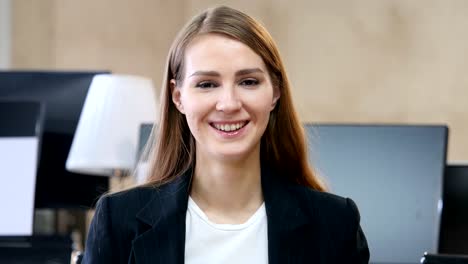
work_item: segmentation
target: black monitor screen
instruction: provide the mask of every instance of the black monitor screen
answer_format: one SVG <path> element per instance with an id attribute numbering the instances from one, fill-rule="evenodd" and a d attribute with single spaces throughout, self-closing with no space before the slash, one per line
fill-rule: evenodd
<path id="1" fill-rule="evenodd" d="M 40 158 L 37 175 L 35 203 L 35 208 L 56 208 L 79 207 L 87 208 L 93 205 L 97 196 L 108 190 L 108 178 L 104 177 L 84 175 L 69 172 L 64 168 L 84 102 L 92 79 L 95 74 L 108 72 L 58 72 L 6 71 L 0 71 L 0 99 L 23 100 L 31 100 L 43 102 L 45 106 L 45 116 L 41 147 Z M 13 119 L 15 113 L 11 113 Z"/>
<path id="2" fill-rule="evenodd" d="M 440 237 L 440 246 L 439 250 L 441 253 L 452 254 L 463 254 L 468 255 L 468 165 L 463 166 L 451 165 L 447 165 L 445 172 L 444 183 L 442 219 Z"/>

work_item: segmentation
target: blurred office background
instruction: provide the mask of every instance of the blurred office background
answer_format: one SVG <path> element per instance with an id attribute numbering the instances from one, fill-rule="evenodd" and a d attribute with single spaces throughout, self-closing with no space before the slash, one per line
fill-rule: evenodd
<path id="1" fill-rule="evenodd" d="M 210 6 L 224 3 L 242 10 L 261 20 L 277 41 L 293 85 L 293 94 L 301 119 L 307 122 L 445 123 L 450 126 L 449 161 L 468 160 L 468 46 L 468 2 L 463 0 L 423 0 L 417 1 L 395 0 L 357 0 L 351 1 L 329 0 L 286 1 L 280 0 L 235 0 L 229 1 L 165 0 L 102 0 L 98 1 L 46 0 L 0 0 L 0 66 L 4 69 L 108 70 L 116 73 L 134 74 L 151 77 L 159 89 L 168 49 L 176 33 L 193 15 Z"/>
<path id="2" fill-rule="evenodd" d="M 449 128 L 447 162 L 468 164 L 468 0 L 420 0 L 416 1 L 396 0 L 307 0 L 297 1 L 275 0 L 234 0 L 230 1 L 164 0 L 0 0 L 0 70 L 112 71 L 112 73 L 137 75 L 151 78 L 159 91 L 161 84 L 167 52 L 177 32 L 192 16 L 211 6 L 225 4 L 246 12 L 262 22 L 277 42 L 293 86 L 293 97 L 302 122 L 309 123 L 446 124 Z M 63 213 L 62 219 L 73 218 L 73 214 Z"/>

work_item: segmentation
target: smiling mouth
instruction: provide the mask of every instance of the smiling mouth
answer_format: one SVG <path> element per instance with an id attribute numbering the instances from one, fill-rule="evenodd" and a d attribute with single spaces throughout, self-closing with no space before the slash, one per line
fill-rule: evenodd
<path id="1" fill-rule="evenodd" d="M 216 129 L 220 131 L 227 132 L 234 132 L 241 129 L 248 124 L 248 121 L 241 121 L 241 122 L 225 124 L 221 123 L 211 123 L 210 125 Z"/>

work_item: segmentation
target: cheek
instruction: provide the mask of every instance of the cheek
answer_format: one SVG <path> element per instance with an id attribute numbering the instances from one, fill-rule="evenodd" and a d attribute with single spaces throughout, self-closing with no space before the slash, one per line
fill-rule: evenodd
<path id="1" fill-rule="evenodd" d="M 183 88 L 187 89 L 181 93 L 181 103 L 183 104 L 186 111 L 188 113 L 190 112 L 192 116 L 203 114 L 210 110 L 214 105 L 217 99 L 216 94 L 214 93 L 207 94 L 195 91 L 193 91 L 193 88 Z"/>
<path id="2" fill-rule="evenodd" d="M 262 115 L 269 115 L 272 109 L 272 102 L 271 95 L 267 94 L 268 95 L 262 94 L 249 98 L 249 99 L 248 103 L 246 105 L 250 106 L 250 109 L 256 113 Z"/>
<path id="3" fill-rule="evenodd" d="M 185 116 L 188 124 L 191 130 L 196 129 L 204 119 L 207 113 L 207 108 L 205 103 L 199 100 L 195 99 L 190 99 L 192 100 L 187 100 L 183 101 Z"/>
<path id="4" fill-rule="evenodd" d="M 196 137 L 194 138 L 197 138 L 198 133 L 200 130 L 199 118 L 190 111 L 186 111 L 185 117 L 187 122 L 187 124 L 192 135 Z"/>

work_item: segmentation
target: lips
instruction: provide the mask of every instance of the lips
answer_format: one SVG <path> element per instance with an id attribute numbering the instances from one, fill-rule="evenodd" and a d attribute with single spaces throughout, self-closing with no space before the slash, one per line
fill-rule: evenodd
<path id="1" fill-rule="evenodd" d="M 242 129 L 246 124 L 247 126 L 248 121 L 238 121 L 236 122 L 231 122 L 225 123 L 221 122 L 211 123 L 210 125 L 216 129 L 225 132 L 233 132 Z"/>

